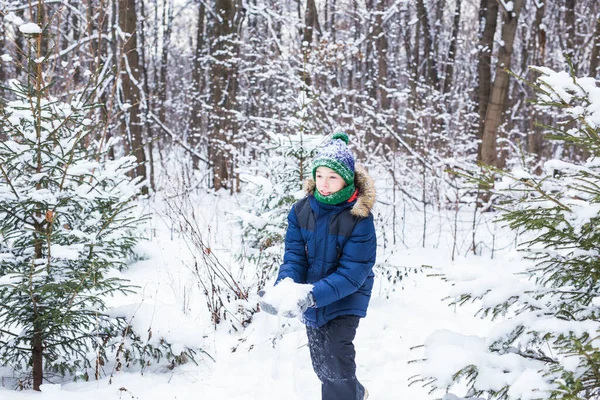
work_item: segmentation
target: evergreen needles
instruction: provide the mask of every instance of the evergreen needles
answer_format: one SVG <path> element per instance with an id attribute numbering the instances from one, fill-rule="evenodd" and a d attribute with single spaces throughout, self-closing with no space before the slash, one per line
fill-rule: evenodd
<path id="1" fill-rule="evenodd" d="M 497 319 L 499 323 L 486 339 L 470 339 L 461 335 L 439 334 L 428 343 L 430 357 L 435 351 L 435 347 L 444 343 L 462 348 L 471 355 L 453 365 L 462 365 L 451 377 L 425 373 L 421 380 L 435 387 L 451 386 L 458 381 L 466 382 L 469 389 L 466 396 L 482 396 L 487 399 L 592 399 L 600 397 L 600 312 L 600 192 L 600 165 L 597 152 L 600 144 L 600 111 L 594 102 L 600 95 L 594 79 L 576 77 L 565 72 L 555 72 L 546 68 L 536 68 L 542 75 L 534 86 L 539 94 L 537 105 L 540 111 L 553 116 L 557 122 L 552 137 L 562 150 L 580 154 L 581 163 L 552 160 L 545 163 L 545 171 L 539 176 L 521 169 L 508 172 L 489 167 L 483 182 L 494 182 L 490 175 L 498 177 L 492 189 L 495 207 L 502 210 L 498 220 L 518 233 L 520 240 L 520 249 L 531 262 L 525 270 L 515 271 L 510 285 L 500 283 L 502 271 L 490 271 L 497 278 L 488 278 L 485 288 L 471 282 L 451 303 L 461 305 L 470 301 L 482 301 L 481 315 Z"/>

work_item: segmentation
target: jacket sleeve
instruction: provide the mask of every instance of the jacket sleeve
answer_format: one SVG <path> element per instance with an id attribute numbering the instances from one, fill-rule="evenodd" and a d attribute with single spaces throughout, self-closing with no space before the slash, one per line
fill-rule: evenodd
<path id="1" fill-rule="evenodd" d="M 280 268 L 278 276 L 275 284 L 287 277 L 291 278 L 295 283 L 306 283 L 307 272 L 308 268 L 308 262 L 305 247 L 306 245 L 302 236 L 300 227 L 296 216 L 294 204 L 288 216 L 288 226 L 285 239 L 285 250 L 283 263 Z"/>
<path id="2" fill-rule="evenodd" d="M 315 283 L 312 293 L 317 307 L 322 307 L 341 299 L 357 291 L 364 283 L 367 278 L 371 273 L 376 257 L 376 236 L 372 213 L 368 217 L 358 223 L 344 247 L 339 261 L 339 265 L 336 271 Z"/>

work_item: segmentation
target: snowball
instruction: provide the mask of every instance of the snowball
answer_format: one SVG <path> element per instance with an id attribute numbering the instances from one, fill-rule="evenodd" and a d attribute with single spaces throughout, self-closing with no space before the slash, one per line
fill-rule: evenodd
<path id="1" fill-rule="evenodd" d="M 41 33 L 42 30 L 37 24 L 33 23 L 27 23 L 19 26 L 19 30 L 24 34 L 37 34 Z"/>
<path id="2" fill-rule="evenodd" d="M 275 286 L 264 291 L 266 292 L 262 299 L 265 302 L 273 306 L 277 309 L 279 314 L 292 313 L 296 315 L 300 315 L 298 304 L 298 302 L 305 298 L 313 290 L 313 285 L 307 284 L 299 284 L 295 282 L 290 278 L 285 278 Z"/>

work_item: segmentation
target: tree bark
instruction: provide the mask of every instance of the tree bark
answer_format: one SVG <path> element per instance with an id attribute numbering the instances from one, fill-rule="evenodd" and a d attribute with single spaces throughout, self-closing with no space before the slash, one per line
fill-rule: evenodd
<path id="1" fill-rule="evenodd" d="M 437 63 L 435 57 L 435 51 L 433 37 L 433 31 L 430 23 L 429 14 L 426 8 L 423 0 L 417 0 L 416 3 L 418 17 L 422 27 L 424 40 L 423 53 L 426 64 L 426 70 L 424 74 L 427 83 L 435 88 L 439 88 L 439 80 Z"/>
<path id="2" fill-rule="evenodd" d="M 330 22 L 330 31 L 332 36 L 332 40 L 335 44 L 336 38 L 336 9 L 336 0 L 332 0 L 330 14 L 331 15 Z"/>
<path id="3" fill-rule="evenodd" d="M 590 72 L 589 74 L 591 77 L 598 78 L 600 77 L 600 15 L 597 15 L 596 18 L 595 30 L 592 51 L 591 50 Z"/>
<path id="4" fill-rule="evenodd" d="M 564 52 L 567 57 L 572 61 L 576 74 L 577 69 L 575 57 L 576 29 L 576 25 L 575 6 L 576 0 L 565 0 L 565 4 L 564 25 L 566 29 L 565 36 L 565 47 Z"/>
<path id="5" fill-rule="evenodd" d="M 205 43 L 204 28 L 205 30 L 205 17 L 206 13 L 204 3 L 200 2 L 198 8 L 198 16 L 195 53 L 193 62 L 192 79 L 192 112 L 190 124 L 191 130 L 189 141 L 191 148 L 197 151 L 197 147 L 200 142 L 202 127 L 202 105 L 201 96 L 204 85 L 204 75 L 202 65 L 202 59 Z M 199 168 L 199 159 L 195 156 L 192 162 L 194 170 Z"/>
<path id="6" fill-rule="evenodd" d="M 510 68 L 514 39 L 520 12 L 525 0 L 515 0 L 513 3 L 513 10 L 509 11 L 503 10 L 503 21 L 501 38 L 503 45 L 499 49 L 494 82 L 491 90 L 489 103 L 487 109 L 482 140 L 482 161 L 486 164 L 499 167 L 498 162 L 496 141 L 498 129 L 501 123 L 504 111 L 504 106 L 508 88 L 510 75 L 505 71 Z"/>
<path id="7" fill-rule="evenodd" d="M 160 69 L 157 95 L 159 104 L 159 119 L 163 124 L 165 121 L 165 114 L 166 108 L 165 106 L 167 98 L 167 86 L 168 64 L 169 53 L 171 37 L 173 14 L 173 4 L 172 0 L 163 0 L 163 14 L 162 18 L 163 28 L 163 36 Z"/>
<path id="8" fill-rule="evenodd" d="M 478 90 L 477 95 L 479 114 L 480 117 L 479 122 L 478 137 L 480 140 L 478 147 L 478 161 L 482 161 L 482 145 L 481 140 L 483 136 L 485 121 L 489 100 L 491 88 L 491 58 L 493 50 L 494 37 L 496 29 L 498 16 L 498 4 L 497 0 L 481 0 L 480 5 L 480 12 L 479 14 L 481 23 L 480 27 L 478 63 Z"/>
<path id="9" fill-rule="evenodd" d="M 211 102 L 214 110 L 211 116 L 210 158 L 213 165 L 213 189 L 229 188 L 233 192 L 233 185 L 231 173 L 233 166 L 232 154 L 230 150 L 231 139 L 236 134 L 237 128 L 235 118 L 232 113 L 236 105 L 237 83 L 237 65 L 232 59 L 237 56 L 238 49 L 237 40 L 237 33 L 241 18 L 239 14 L 242 8 L 240 0 L 216 0 L 215 11 L 220 18 L 214 22 L 214 35 L 211 50 L 215 62 L 211 64 Z"/>
<path id="10" fill-rule="evenodd" d="M 37 326 L 37 324 L 34 324 L 34 333 L 32 339 L 32 365 L 33 385 L 33 389 L 40 392 L 40 387 L 43 383 L 43 342 L 41 330 Z"/>
<path id="11" fill-rule="evenodd" d="M 387 37 L 383 28 L 383 15 L 386 9 L 385 1 L 382 0 L 377 2 L 377 11 L 375 15 L 375 25 L 373 31 L 373 35 L 375 39 L 375 48 L 377 52 L 376 56 L 377 62 L 377 98 L 380 109 L 387 110 L 390 105 L 390 101 L 388 97 L 387 87 L 388 67 L 387 52 L 388 54 L 388 42 Z"/>
<path id="12" fill-rule="evenodd" d="M 4 10 L 0 10 L 0 54 L 5 54 L 5 43 L 6 39 L 5 35 L 4 18 Z M 4 88 L 3 90 L 4 83 L 6 79 L 6 69 L 8 66 L 8 62 L 0 61 L 0 98 L 3 98 L 4 94 Z M 0 131 L 0 139 L 1 141 L 5 140 L 5 136 L 4 132 Z"/>
<path id="13" fill-rule="evenodd" d="M 141 21 L 140 22 L 140 32 L 143 32 L 140 36 L 140 54 L 143 79 L 143 89 L 146 95 L 143 107 L 145 114 L 152 111 L 149 80 L 148 65 L 146 54 L 146 50 L 147 48 L 145 36 L 146 29 L 145 25 L 147 18 L 146 19 L 145 5 L 143 1 L 140 4 Z M 153 191 L 156 191 L 154 163 L 154 143 L 155 135 L 149 118 L 145 118 L 145 128 L 147 133 L 148 141 L 149 171 L 149 183 Z"/>
<path id="14" fill-rule="evenodd" d="M 522 70 L 524 71 L 527 67 L 527 63 L 539 66 L 544 65 L 546 38 L 546 32 L 542 24 L 546 9 L 547 4 L 547 0 L 545 0 L 539 3 L 533 2 L 536 10 L 533 26 L 533 31 L 527 49 L 528 57 L 523 56 Z M 527 104 L 526 109 L 529 110 L 528 127 L 528 132 L 527 143 L 529 152 L 536 155 L 537 161 L 541 160 L 543 149 L 543 135 L 540 128 L 535 125 L 537 118 L 535 109 L 531 104 Z M 537 73 L 533 73 L 531 79 L 535 80 L 537 77 Z M 536 172 L 541 173 L 542 169 L 537 166 Z M 527 91 L 528 94 L 532 91 Z"/>
<path id="15" fill-rule="evenodd" d="M 313 44 L 315 29 L 319 34 L 321 33 L 315 0 L 307 0 L 305 14 L 305 21 L 302 39 L 302 46 L 305 58 L 308 57 Z M 305 71 L 303 71 L 303 79 L 306 86 L 309 87 L 312 85 L 312 77 Z"/>
<path id="16" fill-rule="evenodd" d="M 118 7 L 119 26 L 121 30 L 125 35 L 125 40 L 122 46 L 120 65 L 122 89 L 122 102 L 130 105 L 124 112 L 125 117 L 121 125 L 121 130 L 130 144 L 131 148 L 131 152 L 136 158 L 138 164 L 134 171 L 135 177 L 140 177 L 144 180 L 147 180 L 146 166 L 146 158 L 144 148 L 141 116 L 140 109 L 141 95 L 139 86 L 141 83 L 141 69 L 137 47 L 137 17 L 135 0 L 119 0 Z M 144 194 L 148 192 L 147 187 L 144 187 L 143 192 Z"/>
<path id="17" fill-rule="evenodd" d="M 91 56 L 90 65 L 89 69 L 92 71 L 96 71 L 106 61 L 107 51 L 107 47 L 104 43 L 103 36 L 106 32 L 105 22 L 110 11 L 100 6 L 93 0 L 86 0 L 86 20 L 87 34 L 91 39 L 88 46 Z M 94 84 L 98 84 L 99 74 L 94 74 Z M 94 39 L 94 35 L 97 37 Z"/>
<path id="18" fill-rule="evenodd" d="M 456 0 L 456 6 L 454 14 L 452 32 L 448 52 L 443 91 L 445 94 L 449 93 L 452 87 L 454 70 L 454 66 L 456 55 L 457 42 L 460 25 L 461 8 L 461 4 L 462 0 Z"/>
<path id="19" fill-rule="evenodd" d="M 329 32 L 330 31 L 329 10 L 329 0 L 324 0 L 323 13 L 324 28 L 325 32 Z"/>
<path id="20" fill-rule="evenodd" d="M 305 26 L 303 34 L 303 43 L 307 43 L 308 47 L 312 47 L 314 36 L 314 31 L 318 32 L 317 39 L 318 39 L 322 32 L 320 26 L 318 18 L 318 12 L 316 6 L 315 0 L 307 0 L 306 6 L 305 17 Z"/>

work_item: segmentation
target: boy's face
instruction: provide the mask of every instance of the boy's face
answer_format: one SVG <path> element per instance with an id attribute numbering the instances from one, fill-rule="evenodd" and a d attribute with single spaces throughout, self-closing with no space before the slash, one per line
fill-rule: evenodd
<path id="1" fill-rule="evenodd" d="M 321 166 L 317 168 L 315 175 L 316 177 L 316 186 L 319 193 L 323 196 L 327 196 L 337 192 L 346 186 L 344 181 L 341 176 L 330 168 Z"/>

